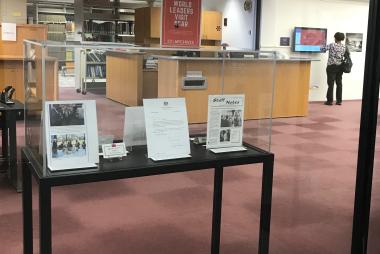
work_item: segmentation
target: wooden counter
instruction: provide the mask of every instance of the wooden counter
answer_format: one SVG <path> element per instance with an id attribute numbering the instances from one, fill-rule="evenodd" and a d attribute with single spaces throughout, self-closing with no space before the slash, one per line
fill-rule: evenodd
<path id="1" fill-rule="evenodd" d="M 139 53 L 114 52 L 107 55 L 107 98 L 129 106 L 135 106 L 142 105 L 142 98 L 171 97 L 185 97 L 187 104 L 189 123 L 202 123 L 207 121 L 207 112 L 208 94 L 246 94 L 245 119 L 255 119 L 270 118 L 272 113 L 272 118 L 283 117 L 306 116 L 308 112 L 308 105 L 310 70 L 311 60 L 278 60 L 274 66 L 274 60 L 264 59 L 229 59 L 225 61 L 223 80 L 221 59 L 204 57 L 200 58 L 172 57 L 159 57 L 158 66 L 158 71 L 150 70 L 143 70 L 143 55 Z M 193 90 L 182 90 L 182 80 L 187 71 L 202 71 L 203 76 L 206 77 L 208 85 L 207 89 Z M 224 82 L 224 89 L 222 92 L 222 82 Z M 273 97 L 273 110 L 271 105 Z M 275 88 L 273 93 L 273 84 Z"/>
<path id="2" fill-rule="evenodd" d="M 224 94 L 245 94 L 246 98 L 245 107 L 245 119 L 254 119 L 269 118 L 271 115 L 271 101 L 274 97 L 272 118 L 283 117 L 306 116 L 308 111 L 308 103 L 310 72 L 310 61 L 302 61 L 286 60 L 278 61 L 275 68 L 272 60 L 245 60 L 231 59 L 225 61 L 224 74 Z M 185 97 L 187 105 L 189 121 L 191 123 L 201 123 L 207 121 L 207 112 L 208 94 L 222 94 L 222 61 L 215 59 L 211 59 L 167 58 L 160 58 L 158 66 L 158 97 Z M 204 90 L 184 90 L 181 88 L 182 84 L 182 79 L 186 74 L 187 71 L 202 71 L 203 76 L 207 78 L 208 88 Z M 273 80 L 275 80 L 275 89 L 273 94 L 272 90 Z"/>

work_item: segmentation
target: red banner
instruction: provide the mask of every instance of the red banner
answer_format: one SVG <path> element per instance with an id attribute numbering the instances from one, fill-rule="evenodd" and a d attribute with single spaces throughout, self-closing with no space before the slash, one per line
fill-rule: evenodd
<path id="1" fill-rule="evenodd" d="M 200 34 L 201 12 L 201 0 L 163 0 L 162 9 L 162 26 L 161 43 L 162 47 L 194 48 L 200 48 Z"/>

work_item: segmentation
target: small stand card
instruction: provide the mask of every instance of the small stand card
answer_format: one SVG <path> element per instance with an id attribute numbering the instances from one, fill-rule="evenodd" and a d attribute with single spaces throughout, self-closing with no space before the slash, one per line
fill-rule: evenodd
<path id="1" fill-rule="evenodd" d="M 124 143 L 116 143 L 112 144 L 103 144 L 102 147 L 103 154 L 103 158 L 107 159 L 116 158 L 121 158 L 127 156 L 127 153 L 126 148 Z"/>
<path id="2" fill-rule="evenodd" d="M 188 123 L 185 99 L 183 98 L 169 98 L 165 99 L 143 99 L 146 130 L 148 153 L 148 157 L 156 161 L 163 160 L 176 159 L 190 157 L 190 147 Z"/>
<path id="3" fill-rule="evenodd" d="M 215 153 L 242 151 L 247 150 L 242 145 L 242 141 L 244 117 L 244 95 L 209 95 L 208 111 L 207 138 L 206 148 Z"/>
<path id="4" fill-rule="evenodd" d="M 98 133 L 97 126 L 96 105 L 95 101 L 50 101 L 45 103 L 45 136 L 47 155 L 47 164 L 50 170 L 54 171 L 72 169 L 96 167 L 96 163 L 99 163 L 98 144 Z"/>

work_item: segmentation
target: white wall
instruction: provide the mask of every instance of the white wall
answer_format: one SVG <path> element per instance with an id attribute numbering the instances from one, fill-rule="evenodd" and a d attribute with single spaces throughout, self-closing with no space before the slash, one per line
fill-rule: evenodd
<path id="1" fill-rule="evenodd" d="M 354 65 L 351 74 L 344 74 L 343 81 L 343 100 L 356 99 L 361 99 L 363 81 L 368 13 L 368 2 L 363 2 L 336 0 L 266 0 L 262 2 L 262 13 L 261 49 L 272 49 L 284 52 L 291 56 L 298 56 L 294 53 L 291 52 L 290 47 L 279 47 L 279 37 L 291 37 L 294 26 L 303 26 L 328 28 L 328 42 L 333 42 L 335 32 L 364 33 L 363 52 L 353 52 L 351 55 Z M 297 54 L 299 56 L 310 57 L 321 61 L 312 63 L 310 86 L 319 86 L 319 88 L 311 89 L 309 99 L 312 101 L 324 101 L 327 88 L 325 68 L 327 61 L 327 54 Z"/>
<path id="2" fill-rule="evenodd" d="M 227 17 L 227 26 L 222 25 L 222 43 L 226 43 L 229 44 L 230 48 L 248 49 L 250 50 L 254 48 L 254 40 L 255 32 L 254 28 L 255 20 L 255 11 L 253 6 L 252 11 L 245 11 L 243 6 L 245 0 L 202 0 L 202 6 L 203 10 L 207 10 L 218 11 L 223 14 L 223 19 Z"/>
<path id="3" fill-rule="evenodd" d="M 27 20 L 26 15 L 26 0 L 0 0 L 0 22 L 7 22 L 12 23 L 25 24 Z"/>
<path id="4" fill-rule="evenodd" d="M 237 48 L 247 49 L 252 50 L 254 47 L 254 42 L 255 32 L 254 28 L 255 20 L 255 12 L 254 7 L 249 11 L 245 11 L 243 7 L 244 5 L 244 0 L 227 0 L 224 6 L 223 11 L 223 18 L 227 18 L 228 22 L 227 27 L 223 26 L 222 35 L 222 42 L 230 45 L 230 47 Z"/>

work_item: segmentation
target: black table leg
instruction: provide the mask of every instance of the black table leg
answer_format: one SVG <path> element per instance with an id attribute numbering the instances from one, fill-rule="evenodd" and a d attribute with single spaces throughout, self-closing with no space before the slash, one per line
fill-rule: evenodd
<path id="1" fill-rule="evenodd" d="M 2 155 L 4 159 L 8 159 L 8 132 L 7 121 L 7 117 L 6 113 L 2 113 L 3 120 L 2 135 Z"/>
<path id="2" fill-rule="evenodd" d="M 40 182 L 39 187 L 39 204 L 40 226 L 40 254 L 52 254 L 52 234 L 51 227 L 52 229 L 51 222 L 51 186 L 45 183 Z"/>
<path id="3" fill-rule="evenodd" d="M 269 245 L 270 229 L 271 211 L 272 193 L 273 177 L 273 173 L 274 157 L 263 162 L 263 168 L 262 185 L 261 208 L 260 221 L 259 244 L 259 254 L 269 254 Z"/>
<path id="4" fill-rule="evenodd" d="M 0 172 L 3 173 L 3 172 L 6 173 L 8 172 L 9 163 L 8 158 L 8 131 L 5 122 L 5 114 L 3 113 L 2 117 L 4 122 L 2 128 L 1 127 L 2 143 L 2 152 L 1 157 L 2 155 L 1 162 L 2 164 L 0 168 Z"/>
<path id="5" fill-rule="evenodd" d="M 223 167 L 217 167 L 216 169 L 215 167 L 214 180 L 214 184 L 213 205 L 212 228 L 211 251 L 212 254 L 218 254 L 219 252 L 220 246 L 220 242 L 221 220 L 222 199 L 223 179 Z"/>
<path id="6" fill-rule="evenodd" d="M 16 111 L 12 111 L 12 112 L 7 113 L 7 125 L 9 138 L 8 142 L 9 148 L 8 146 L 9 154 L 9 170 L 8 175 L 11 182 L 15 188 L 19 191 L 21 191 L 21 187 L 19 181 L 18 182 L 17 165 L 17 144 L 16 123 Z"/>
<path id="7" fill-rule="evenodd" d="M 23 154 L 22 157 L 22 183 L 23 187 L 22 198 L 23 220 L 23 254 L 33 254 L 33 222 L 32 199 L 32 186 L 31 171 L 29 167 L 29 163 Z"/>

